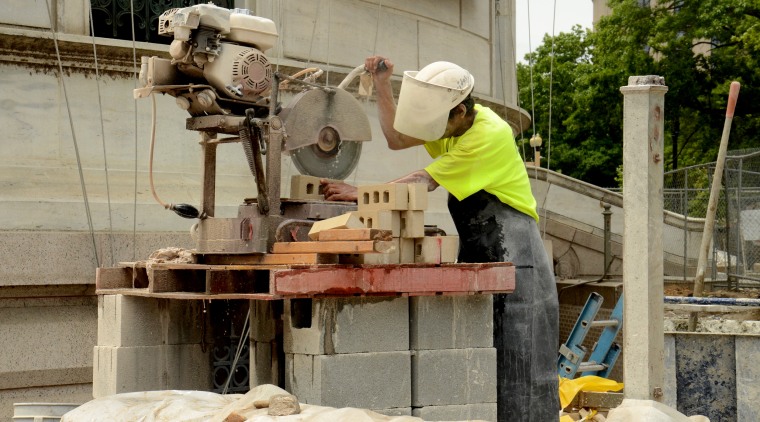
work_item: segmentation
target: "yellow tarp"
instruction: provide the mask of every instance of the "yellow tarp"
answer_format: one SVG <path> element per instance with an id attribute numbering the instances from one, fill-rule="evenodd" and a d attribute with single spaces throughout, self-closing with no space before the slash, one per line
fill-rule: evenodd
<path id="1" fill-rule="evenodd" d="M 624 384 L 609 379 L 596 376 L 584 376 L 574 379 L 570 379 L 559 377 L 559 390 L 560 402 L 562 409 L 566 408 L 580 391 L 600 392 L 619 391 L 623 389 Z M 559 422 L 572 422 L 573 420 L 568 416 L 563 416 Z"/>

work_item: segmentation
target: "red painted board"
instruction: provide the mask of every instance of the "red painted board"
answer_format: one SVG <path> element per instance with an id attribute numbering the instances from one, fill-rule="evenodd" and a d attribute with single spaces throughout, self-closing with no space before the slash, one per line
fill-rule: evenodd
<path id="1" fill-rule="evenodd" d="M 511 263 L 486 263 L 482 264 L 452 264 L 439 266 L 414 264 L 406 265 L 372 265 L 353 267 L 311 268 L 280 270 L 272 270 L 270 283 L 275 289 L 269 293 L 277 295 L 336 295 L 398 293 L 463 292 L 479 293 L 508 292 L 514 291 L 514 268 Z"/>

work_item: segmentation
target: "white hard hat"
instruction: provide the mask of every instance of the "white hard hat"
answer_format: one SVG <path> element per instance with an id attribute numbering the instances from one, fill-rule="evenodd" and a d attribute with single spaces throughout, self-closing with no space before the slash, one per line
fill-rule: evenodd
<path id="1" fill-rule="evenodd" d="M 398 105 L 395 116 L 394 127 L 397 131 L 408 136 L 428 141 L 440 139 L 444 134 L 450 110 L 454 108 L 470 94 L 474 86 L 474 78 L 468 71 L 455 64 L 443 61 L 429 64 L 419 71 L 405 71 L 400 91 Z"/>

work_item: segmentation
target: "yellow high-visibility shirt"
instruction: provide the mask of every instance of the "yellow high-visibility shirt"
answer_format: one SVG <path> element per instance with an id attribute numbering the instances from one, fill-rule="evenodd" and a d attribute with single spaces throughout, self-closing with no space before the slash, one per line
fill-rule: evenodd
<path id="1" fill-rule="evenodd" d="M 472 126 L 462 136 L 445 138 L 425 143 L 425 148 L 432 157 L 438 159 L 425 168 L 435 181 L 460 201 L 481 190 L 491 193 L 504 203 L 538 220 L 535 198 L 532 193 L 526 168 L 519 154 L 510 126 L 499 116 L 487 107 L 476 104 L 475 109 L 477 113 Z"/>

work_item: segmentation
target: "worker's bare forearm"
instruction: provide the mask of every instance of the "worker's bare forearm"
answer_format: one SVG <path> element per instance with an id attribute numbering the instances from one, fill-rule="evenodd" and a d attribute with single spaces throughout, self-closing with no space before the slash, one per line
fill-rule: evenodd
<path id="1" fill-rule="evenodd" d="M 432 191 L 436 189 L 439 185 L 431 175 L 423 169 L 412 173 L 408 175 L 392 181 L 391 183 L 423 183 L 427 184 L 427 190 Z"/>

